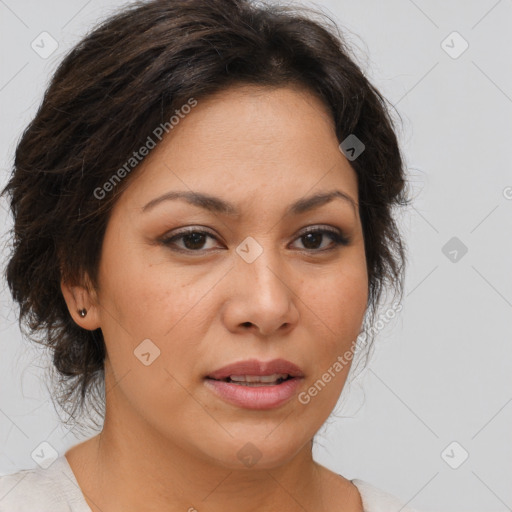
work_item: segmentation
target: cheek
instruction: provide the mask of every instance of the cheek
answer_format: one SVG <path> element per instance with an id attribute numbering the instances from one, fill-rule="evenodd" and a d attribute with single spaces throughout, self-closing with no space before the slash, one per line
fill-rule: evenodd
<path id="1" fill-rule="evenodd" d="M 358 334 L 367 307 L 368 291 L 368 282 L 365 264 L 357 261 L 355 264 L 342 266 L 338 272 L 326 272 L 325 276 L 304 282 L 301 294 L 302 299 L 311 311 L 315 315 L 325 331 L 330 334 L 329 339 L 334 338 L 344 340 L 355 333 Z"/>
<path id="2" fill-rule="evenodd" d="M 153 267 L 146 262 L 145 266 L 121 266 L 105 280 L 104 299 L 109 309 L 116 314 L 104 314 L 102 329 L 104 334 L 108 357 L 115 381 L 120 383 L 119 391 L 141 415 L 148 418 L 154 414 L 150 411 L 178 410 L 191 398 L 182 386 L 187 386 L 188 375 L 183 369 L 193 367 L 199 356 L 196 345 L 198 325 L 197 316 L 198 311 L 193 307 L 200 299 L 199 289 L 195 294 L 180 282 L 175 272 L 166 272 L 162 265 Z"/>
<path id="3" fill-rule="evenodd" d="M 212 275 L 192 276 L 173 267 L 167 262 L 150 263 L 142 259 L 127 261 L 121 265 L 106 265 L 102 271 L 103 284 L 100 299 L 102 303 L 102 327 L 109 359 L 116 378 L 120 378 L 128 372 L 132 381 L 141 383 L 130 389 L 131 396 L 159 394 L 166 388 L 165 395 L 177 393 L 177 400 L 181 395 L 173 377 L 184 383 L 191 376 L 185 372 L 185 368 L 193 368 L 200 356 L 198 352 L 198 341 L 204 337 L 212 311 L 208 301 L 204 299 L 205 291 L 214 286 L 219 277 Z M 152 362 L 148 366 L 144 365 L 143 358 Z"/>
<path id="4" fill-rule="evenodd" d="M 176 268 L 168 261 L 160 257 L 157 262 L 151 255 L 141 253 L 127 257 L 122 261 L 106 258 L 105 263 L 100 272 L 100 279 L 102 283 L 102 291 L 99 296 L 101 304 L 112 313 L 112 318 L 105 317 L 106 324 L 112 321 L 116 322 L 136 339 L 150 337 L 161 338 L 192 312 L 200 301 L 206 290 L 215 285 L 215 276 L 208 275 L 202 276 L 192 270 Z"/>
<path id="5" fill-rule="evenodd" d="M 307 306 L 305 310 L 310 320 L 308 327 L 309 338 L 315 341 L 311 347 L 312 377 L 309 384 L 316 387 L 311 393 L 317 393 L 315 401 L 317 407 L 327 415 L 336 403 L 342 390 L 351 366 L 354 346 L 361 329 L 367 305 L 368 291 L 368 284 L 365 259 L 354 258 L 350 265 L 347 257 L 346 265 L 341 265 L 338 272 L 329 271 L 320 279 L 305 280 L 302 295 Z"/>

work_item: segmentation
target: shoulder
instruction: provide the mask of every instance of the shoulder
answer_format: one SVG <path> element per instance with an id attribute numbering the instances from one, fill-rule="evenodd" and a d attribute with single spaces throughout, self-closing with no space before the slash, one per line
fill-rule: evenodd
<path id="1" fill-rule="evenodd" d="M 90 512 L 90 508 L 84 508 L 78 488 L 68 474 L 65 460 L 60 456 L 47 470 L 40 467 L 22 470 L 11 474 L 0 476 L 0 512 L 29 512 L 37 510 L 39 512 Z"/>
<path id="2" fill-rule="evenodd" d="M 364 512 L 418 512 L 417 510 L 405 505 L 403 502 L 396 497 L 363 480 L 357 479 L 350 480 L 357 488 L 361 496 Z"/>

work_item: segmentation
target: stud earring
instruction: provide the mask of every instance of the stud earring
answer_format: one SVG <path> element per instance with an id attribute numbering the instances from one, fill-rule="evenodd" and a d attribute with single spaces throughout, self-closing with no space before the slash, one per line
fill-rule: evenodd
<path id="1" fill-rule="evenodd" d="M 86 316 L 87 312 L 88 311 L 84 308 L 80 310 L 78 310 L 79 315 L 80 315 L 81 318 L 82 316 L 82 318 Z"/>

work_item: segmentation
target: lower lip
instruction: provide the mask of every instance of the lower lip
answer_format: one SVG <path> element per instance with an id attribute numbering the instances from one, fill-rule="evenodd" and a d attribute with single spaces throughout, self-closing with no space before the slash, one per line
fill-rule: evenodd
<path id="1" fill-rule="evenodd" d="M 275 385 L 253 386 L 240 385 L 228 382 L 215 380 L 206 378 L 205 383 L 213 392 L 226 401 L 242 408 L 260 410 L 276 408 L 282 405 L 295 395 L 300 384 L 301 378 L 292 378 Z"/>

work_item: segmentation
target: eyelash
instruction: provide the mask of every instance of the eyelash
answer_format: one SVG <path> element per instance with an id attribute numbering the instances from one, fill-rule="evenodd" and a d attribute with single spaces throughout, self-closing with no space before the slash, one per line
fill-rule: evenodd
<path id="1" fill-rule="evenodd" d="M 297 240 L 311 233 L 327 235 L 331 238 L 333 244 L 327 248 L 321 249 L 299 249 L 299 251 L 316 253 L 325 252 L 337 249 L 340 246 L 348 246 L 351 240 L 341 232 L 335 229 L 310 227 L 303 230 L 295 240 Z M 185 236 L 193 234 L 199 234 L 208 236 L 218 241 L 215 235 L 208 231 L 192 227 L 179 232 L 169 237 L 165 237 L 161 239 L 161 243 L 176 251 L 190 254 L 195 253 L 200 253 L 211 250 L 213 249 L 199 249 L 195 250 L 178 247 L 171 247 L 175 242 L 177 240 L 183 239 Z"/>

